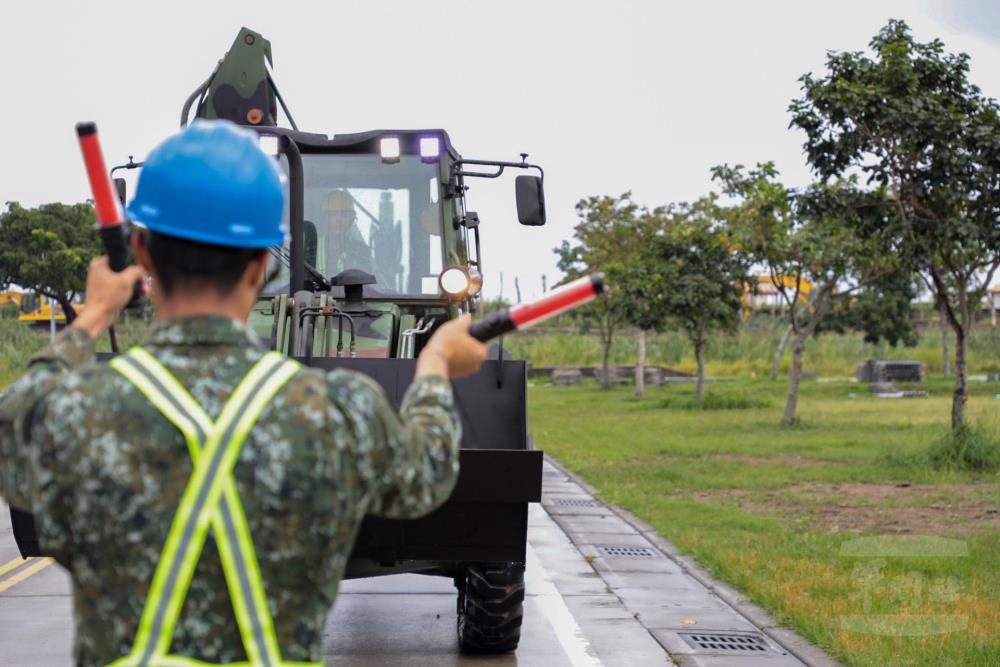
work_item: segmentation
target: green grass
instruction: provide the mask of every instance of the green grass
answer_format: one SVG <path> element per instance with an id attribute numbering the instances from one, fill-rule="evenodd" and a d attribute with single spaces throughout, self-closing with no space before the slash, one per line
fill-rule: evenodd
<path id="1" fill-rule="evenodd" d="M 676 408 L 692 401 L 693 386 L 654 387 L 639 401 L 626 386 L 606 392 L 594 386 L 552 387 L 534 381 L 529 390 L 530 426 L 537 444 L 592 484 L 604 499 L 632 510 L 680 548 L 788 624 L 851 666 L 1000 665 L 1000 533 L 995 522 L 949 518 L 956 503 L 987 511 L 1000 507 L 1000 478 L 996 473 L 930 465 L 929 448 L 948 436 L 951 382 L 936 377 L 921 385 L 931 391 L 931 398 L 896 400 L 870 398 L 864 386 L 846 382 L 804 383 L 799 408 L 801 423 L 791 428 L 779 426 L 785 383 L 746 379 L 711 386 L 719 402 L 756 400 L 762 407 L 704 412 Z M 887 535 L 890 542 L 903 540 L 925 554 L 942 540 L 953 539 L 969 554 L 962 557 L 857 557 L 852 540 L 869 535 Z M 972 383 L 968 414 L 984 433 L 1000 427 L 1000 384 Z M 872 632 L 883 615 L 894 616 L 889 626 L 912 630 L 933 615 L 953 615 L 965 625 L 957 631 L 898 637 Z M 889 524 L 906 516 L 912 531 L 898 534 L 884 525 L 867 525 L 877 516 Z M 930 533 L 931 546 L 915 541 L 920 533 Z"/>
<path id="2" fill-rule="evenodd" d="M 656 404 L 656 408 L 664 408 L 688 410 L 733 410 L 769 407 L 772 402 L 751 396 L 739 395 L 724 396 L 708 392 L 700 403 L 694 397 L 678 396 L 670 396 L 661 400 Z"/>
<path id="3" fill-rule="evenodd" d="M 47 333 L 43 334 L 39 331 L 17 320 L 16 316 L 0 318 L 0 388 L 5 387 L 22 372 L 30 356 L 41 349 L 49 340 Z"/>
<path id="4" fill-rule="evenodd" d="M 23 372 L 32 355 L 39 351 L 49 343 L 50 337 L 48 326 L 41 327 L 33 326 L 16 320 L 16 310 L 12 317 L 5 312 L 0 318 L 0 391 Z M 120 321 L 116 326 L 120 348 L 125 349 L 141 342 L 148 325 L 141 320 L 131 317 L 128 321 Z M 109 337 L 105 333 L 97 342 L 97 351 L 110 351 Z"/>
<path id="5" fill-rule="evenodd" d="M 995 432 L 980 424 L 964 425 L 958 430 L 943 437 L 933 444 L 927 452 L 928 461 L 936 468 L 948 470 L 995 471 L 1000 467 L 1000 439 Z"/>
<path id="6" fill-rule="evenodd" d="M 829 333 L 807 341 L 805 368 L 825 377 L 853 377 L 859 363 L 867 359 L 909 359 L 925 363 L 930 373 L 942 373 L 941 337 L 939 331 L 929 330 L 923 333 L 917 346 L 910 348 L 867 344 L 860 333 L 835 334 Z M 773 322 L 764 321 L 745 326 L 738 335 L 712 335 L 706 353 L 707 374 L 711 376 L 769 375 L 780 332 Z M 504 343 L 516 358 L 523 358 L 540 367 L 568 365 L 600 365 L 602 357 L 601 343 L 597 336 L 572 333 L 554 333 L 544 328 L 505 338 Z M 692 349 L 685 336 L 677 331 L 647 336 L 647 361 L 651 364 L 667 366 L 691 373 L 697 371 Z M 971 373 L 1000 372 L 1000 329 L 977 329 L 970 337 L 968 365 Z M 611 363 L 623 365 L 634 364 L 636 349 L 634 333 L 617 334 L 612 341 Z M 791 355 L 789 348 L 783 359 L 782 372 L 788 373 Z M 954 339 L 949 348 L 954 356 Z"/>

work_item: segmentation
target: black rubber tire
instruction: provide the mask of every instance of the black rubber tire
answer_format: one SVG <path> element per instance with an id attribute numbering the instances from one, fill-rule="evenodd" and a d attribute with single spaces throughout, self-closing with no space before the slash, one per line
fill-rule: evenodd
<path id="1" fill-rule="evenodd" d="M 525 592 L 524 579 L 524 565 L 517 563 L 477 564 L 468 566 L 464 579 L 459 580 L 457 626 L 460 649 L 466 653 L 497 653 L 514 651 L 518 646 L 523 615 L 523 604 Z"/>

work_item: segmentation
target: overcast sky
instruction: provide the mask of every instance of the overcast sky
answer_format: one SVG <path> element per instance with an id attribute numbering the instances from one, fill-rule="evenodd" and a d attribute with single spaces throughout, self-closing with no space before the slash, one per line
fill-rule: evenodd
<path id="1" fill-rule="evenodd" d="M 774 160 L 790 185 L 803 184 L 809 177 L 801 152 L 802 135 L 788 129 L 787 103 L 798 94 L 798 76 L 822 71 L 826 50 L 862 50 L 888 18 L 905 18 L 921 41 L 940 36 L 949 50 L 972 55 L 972 78 L 990 96 L 1000 96 L 1000 2 L 990 0 L 828 1 L 586 2 L 582 1 L 426 2 L 407 1 L 327 2 L 47 2 L 5 2 L 0 12 L 0 60 L 3 64 L 2 126 L 6 131 L 0 167 L 0 202 L 13 200 L 29 206 L 55 201 L 76 202 L 89 196 L 72 126 L 79 120 L 97 120 L 109 163 L 123 163 L 130 153 L 141 159 L 159 140 L 176 130 L 181 104 L 225 52 L 243 24 L 271 40 L 278 84 L 301 129 L 332 134 L 380 128 L 445 128 L 465 158 L 515 159 L 522 150 L 545 168 L 549 223 L 544 229 L 518 226 L 513 205 L 513 178 L 472 182 L 468 203 L 481 216 L 487 295 L 498 293 L 500 270 L 505 276 L 504 297 L 513 298 L 513 277 L 519 275 L 524 298 L 540 293 L 542 273 L 556 279 L 552 249 L 572 234 L 577 199 L 632 190 L 637 201 L 650 206 L 695 198 L 710 190 L 709 168 L 716 164 Z"/>

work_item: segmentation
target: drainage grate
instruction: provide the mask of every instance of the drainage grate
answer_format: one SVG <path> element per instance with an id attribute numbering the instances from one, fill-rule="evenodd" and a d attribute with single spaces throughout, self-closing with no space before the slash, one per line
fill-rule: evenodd
<path id="1" fill-rule="evenodd" d="M 677 634 L 690 646 L 695 649 L 747 654 L 749 653 L 774 652 L 772 647 L 760 634 L 714 633 L 696 633 L 678 632 Z"/>
<path id="2" fill-rule="evenodd" d="M 554 505 L 568 507 L 584 507 L 593 508 L 600 507 L 600 504 L 593 500 L 573 498 L 555 498 L 551 500 Z"/>
<path id="3" fill-rule="evenodd" d="M 659 554 L 651 549 L 643 547 L 615 546 L 602 546 L 598 548 L 607 556 L 622 557 L 655 557 Z"/>

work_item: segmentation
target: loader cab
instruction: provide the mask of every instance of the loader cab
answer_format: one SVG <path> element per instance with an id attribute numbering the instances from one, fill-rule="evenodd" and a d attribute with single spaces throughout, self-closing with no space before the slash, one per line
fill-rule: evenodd
<path id="1" fill-rule="evenodd" d="M 463 312 L 476 313 L 481 298 L 482 274 L 478 215 L 465 209 L 466 177 L 496 178 L 508 167 L 542 170 L 537 166 L 521 163 L 465 160 L 455 151 L 445 130 L 381 130 L 330 137 L 279 128 L 257 128 L 262 148 L 275 156 L 286 175 L 289 195 L 286 217 L 291 237 L 287 247 L 273 249 L 274 269 L 250 322 L 276 349 L 297 357 L 364 356 L 399 359 L 416 355 L 435 327 Z M 520 176 L 516 183 L 519 222 L 530 225 L 544 224 L 544 204 L 540 177 Z M 469 165 L 490 166 L 492 171 L 467 171 Z"/>
<path id="2" fill-rule="evenodd" d="M 546 222 L 541 168 L 527 163 L 525 153 L 520 163 L 462 159 L 444 130 L 382 130 L 330 136 L 275 127 L 253 127 L 264 151 L 274 156 L 285 175 L 289 193 L 284 214 L 290 237 L 286 246 L 271 248 L 272 262 L 269 277 L 248 322 L 255 332 L 274 349 L 296 357 L 361 356 L 398 359 L 415 356 L 434 328 L 463 312 L 476 313 L 481 299 L 482 269 L 478 214 L 465 209 L 466 178 L 497 178 L 508 168 L 537 170 L 539 176 L 521 175 L 514 181 L 519 223 L 536 226 Z M 127 188 L 125 180 L 143 165 L 130 161 L 111 170 L 123 204 Z"/>
<path id="3" fill-rule="evenodd" d="M 269 283 L 264 295 L 272 296 L 309 287 L 321 275 L 326 281 L 351 269 L 373 275 L 375 280 L 363 286 L 365 299 L 448 303 L 447 297 L 441 293 L 439 277 L 446 266 L 469 263 L 468 231 L 451 223 L 462 209 L 461 197 L 448 197 L 446 192 L 451 162 L 458 157 L 443 130 L 372 132 L 332 137 L 273 130 L 282 134 L 261 133 L 262 148 L 275 153 L 289 181 L 290 204 L 285 214 L 294 237 L 280 270 Z M 294 141 L 301 157 L 301 175 L 292 173 L 288 152 L 289 140 Z M 297 187 L 296 178 L 301 180 L 301 224 L 292 220 Z M 301 286 L 292 275 L 292 267 L 301 261 L 306 266 Z M 334 286 L 334 297 L 346 297 L 340 286 Z"/>

